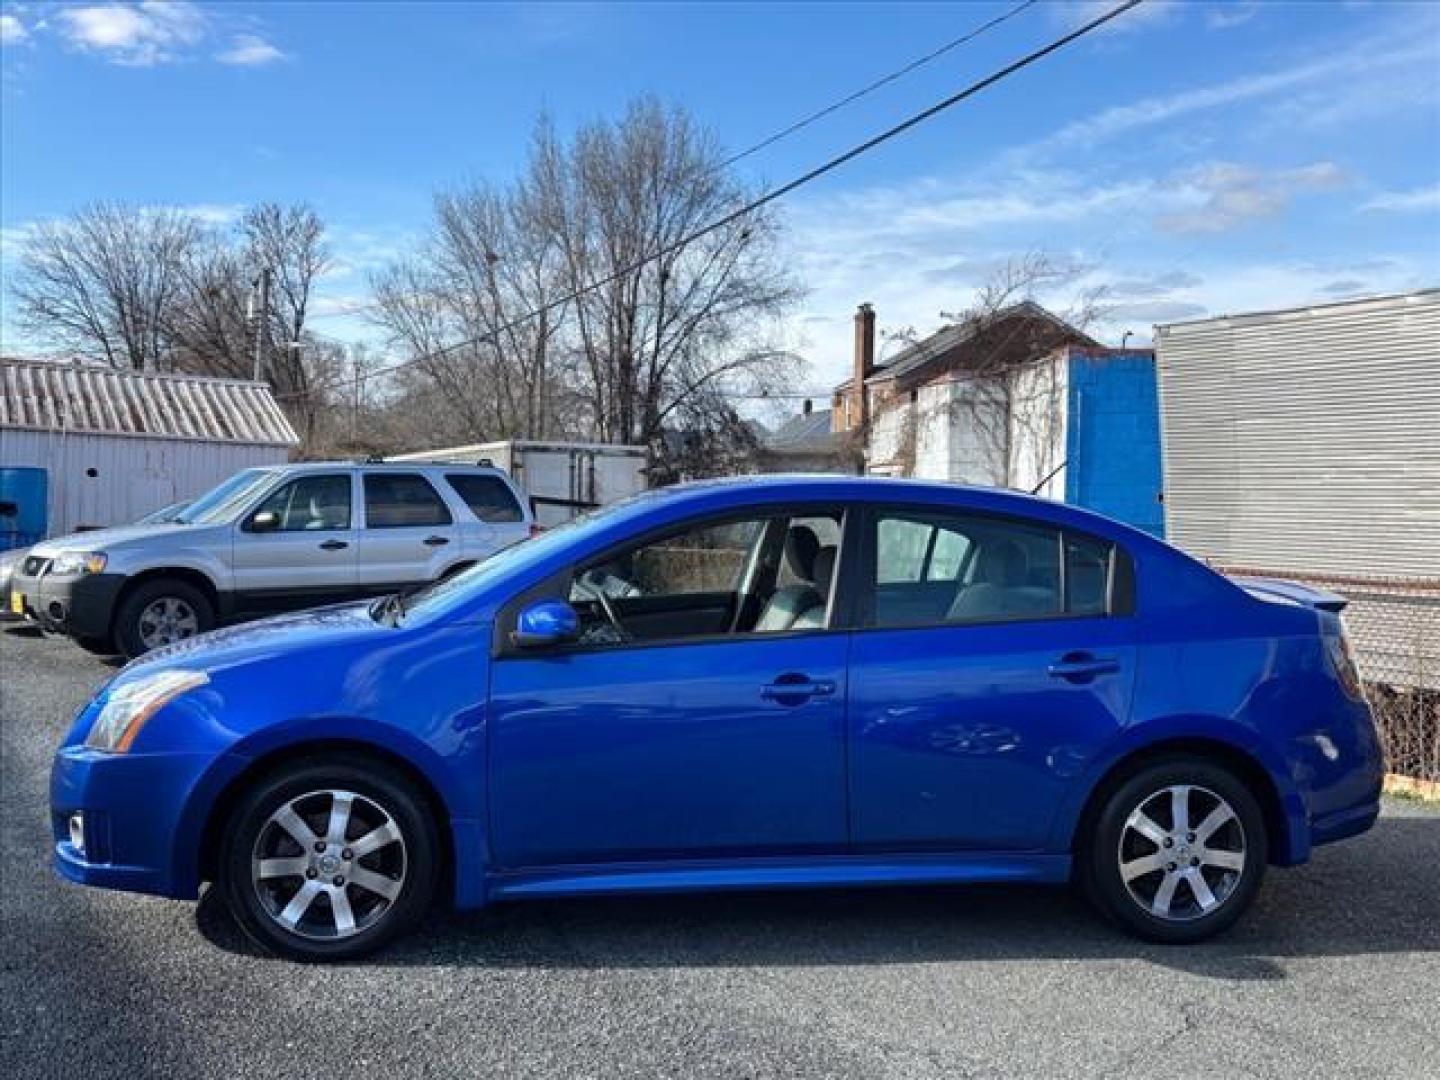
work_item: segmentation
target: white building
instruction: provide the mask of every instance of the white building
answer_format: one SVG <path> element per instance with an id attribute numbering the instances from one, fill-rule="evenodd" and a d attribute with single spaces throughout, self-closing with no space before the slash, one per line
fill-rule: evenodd
<path id="1" fill-rule="evenodd" d="M 127 523 L 168 504 L 196 496 L 242 468 L 285 462 L 300 441 L 266 384 L 204 377 L 147 374 L 82 364 L 5 359 L 0 360 L 0 469 L 44 469 L 47 494 L 46 535 Z"/>

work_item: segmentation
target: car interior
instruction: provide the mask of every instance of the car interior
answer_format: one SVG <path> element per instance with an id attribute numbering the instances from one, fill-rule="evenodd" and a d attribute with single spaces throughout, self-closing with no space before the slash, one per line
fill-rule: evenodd
<path id="1" fill-rule="evenodd" d="M 652 640 L 821 629 L 828 625 L 843 519 L 838 511 L 704 526 L 648 541 L 580 569 L 572 578 L 569 597 L 581 618 L 580 642 L 595 645 Z M 875 575 L 871 619 L 877 628 L 994 622 L 1062 614 L 1100 614 L 1107 611 L 1112 561 L 1110 544 L 1082 537 L 1063 537 L 1064 573 L 1061 566 L 1062 534 L 1055 529 L 975 516 L 879 516 L 875 531 Z"/>

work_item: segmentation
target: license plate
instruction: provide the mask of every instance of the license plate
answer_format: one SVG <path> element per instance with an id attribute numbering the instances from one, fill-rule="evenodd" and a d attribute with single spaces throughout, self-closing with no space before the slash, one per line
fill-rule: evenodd
<path id="1" fill-rule="evenodd" d="M 10 598 L 10 608 L 13 614 L 23 616 L 25 608 L 24 601 L 24 597 L 22 593 L 16 591 L 11 593 Z"/>

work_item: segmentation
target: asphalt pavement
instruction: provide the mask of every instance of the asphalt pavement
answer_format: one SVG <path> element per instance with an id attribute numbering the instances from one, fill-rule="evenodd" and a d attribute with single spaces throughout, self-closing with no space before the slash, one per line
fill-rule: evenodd
<path id="1" fill-rule="evenodd" d="M 46 800 L 50 757 L 79 706 L 112 669 L 67 642 L 0 630 L 0 914 L 0 1076 L 9 1077 L 497 1077 L 1161 1077 L 1170 1075 L 1435 1077 L 1440 1074 L 1440 812 L 1392 801 L 1371 834 L 1319 851 L 1308 867 L 1271 872 L 1256 906 L 1231 934 L 1200 947 L 1168 948 L 1139 943 L 1112 930 L 1065 890 L 1001 888 L 807 892 L 514 904 L 476 915 L 437 915 L 419 933 L 372 960 L 343 967 L 305 966 L 258 956 L 214 902 L 191 904 L 74 887 L 50 871 Z"/>

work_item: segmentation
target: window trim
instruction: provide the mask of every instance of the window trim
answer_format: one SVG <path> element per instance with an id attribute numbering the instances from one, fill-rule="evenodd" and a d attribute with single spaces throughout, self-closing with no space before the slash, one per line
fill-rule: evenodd
<path id="1" fill-rule="evenodd" d="M 447 528 L 455 526 L 455 512 L 448 501 L 428 475 L 422 471 L 368 471 L 359 474 L 359 500 L 364 513 L 362 530 L 421 529 Z M 447 516 L 444 521 L 424 523 L 375 524 L 371 519 L 367 488 L 367 482 L 371 478 L 415 477 L 427 486 Z"/>
<path id="2" fill-rule="evenodd" d="M 852 604 L 855 632 L 971 629 L 1031 622 L 1077 621 L 1133 617 L 1137 613 L 1134 558 L 1120 541 L 1047 519 L 967 507 L 953 507 L 924 503 L 872 502 L 858 505 L 856 517 L 863 520 L 858 546 Z M 1060 611 L 1048 614 L 1025 614 L 981 620 L 926 622 L 885 625 L 876 624 L 875 603 L 877 592 L 878 522 L 886 515 L 925 519 L 945 517 L 970 517 L 1055 531 L 1057 539 Z M 1071 536 L 1092 540 L 1110 546 L 1105 612 L 1077 614 L 1064 609 L 1068 606 L 1065 545 Z M 1123 575 L 1126 591 L 1119 593 Z M 961 580 L 967 567 L 962 565 Z"/>
<path id="3" fill-rule="evenodd" d="M 852 553 L 857 551 L 863 505 L 855 502 L 806 502 L 800 503 L 770 503 L 706 514 L 635 533 L 587 558 L 574 561 L 542 581 L 511 597 L 500 606 L 494 624 L 491 652 L 493 660 L 535 659 L 644 649 L 794 639 L 803 637 L 849 633 L 854 630 L 854 575 L 859 563 Z M 509 640 L 522 607 L 546 599 L 568 600 L 568 586 L 578 572 L 603 563 L 619 552 L 689 530 L 753 520 L 789 519 L 837 512 L 841 514 L 841 538 L 827 602 L 830 623 L 824 627 L 765 632 L 732 632 L 652 639 L 603 645 L 567 643 L 544 648 L 518 648 Z"/>

